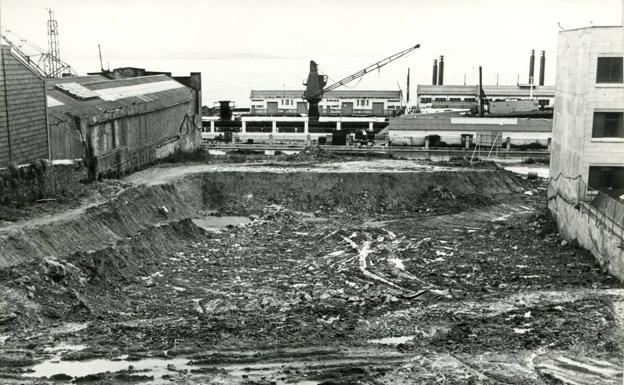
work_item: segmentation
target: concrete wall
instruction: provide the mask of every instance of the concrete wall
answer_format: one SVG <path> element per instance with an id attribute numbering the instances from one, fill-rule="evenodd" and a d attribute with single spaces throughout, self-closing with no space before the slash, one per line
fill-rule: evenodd
<path id="1" fill-rule="evenodd" d="M 587 182 L 590 165 L 624 165 L 624 139 L 592 139 L 593 112 L 603 110 L 624 110 L 624 84 L 596 84 L 597 57 L 602 56 L 624 56 L 624 34 L 621 27 L 591 27 L 575 30 L 560 32 L 557 63 L 556 100 L 557 107 L 554 114 L 553 141 L 550 168 L 550 174 L 554 177 L 561 174 L 567 177 L 581 176 Z"/>
<path id="2" fill-rule="evenodd" d="M 45 87 L 44 80 L 40 78 L 15 56 L 11 52 L 9 47 L 2 46 L 1 52 L 2 56 L 0 74 L 0 167 L 6 167 L 11 163 L 20 164 L 39 159 L 45 159 L 49 158 L 48 145 Z"/>

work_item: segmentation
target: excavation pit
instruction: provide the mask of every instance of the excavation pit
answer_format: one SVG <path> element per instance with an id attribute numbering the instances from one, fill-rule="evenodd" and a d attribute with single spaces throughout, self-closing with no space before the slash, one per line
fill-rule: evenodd
<path id="1" fill-rule="evenodd" d="M 486 383 L 491 377 L 502 383 L 539 384 L 578 371 L 589 380 L 600 378 L 605 383 L 621 383 L 621 375 L 610 370 L 622 359 L 621 321 L 615 309 L 622 309 L 622 285 L 603 273 L 590 254 L 572 245 L 562 245 L 546 207 L 544 181 L 532 181 L 490 166 L 475 168 L 382 161 L 345 164 L 265 165 L 244 164 L 177 166 L 147 169 L 126 179 L 131 186 L 112 200 L 77 215 L 2 234 L 4 263 L 2 274 L 0 375 L 10 383 L 36 383 L 37 379 L 14 374 L 55 357 L 66 363 L 110 360 L 127 354 L 131 360 L 154 359 L 163 365 L 184 359 L 186 371 L 167 371 L 165 380 L 174 383 L 320 383 L 332 381 L 346 383 L 426 383 L 443 375 L 450 383 Z M 87 346 L 84 350 L 58 353 L 49 349 L 60 344 Z M 64 323 L 88 326 L 62 333 Z M 115 381 L 115 366 L 99 380 Z M 46 338 L 51 329 L 58 330 L 53 343 Z M 592 363 L 601 373 L 581 369 Z M 163 380 L 160 372 L 151 383 Z"/>

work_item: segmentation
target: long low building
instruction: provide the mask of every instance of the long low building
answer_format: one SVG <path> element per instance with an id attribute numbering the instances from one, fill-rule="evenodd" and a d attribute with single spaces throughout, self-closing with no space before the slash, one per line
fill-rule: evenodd
<path id="1" fill-rule="evenodd" d="M 390 119 L 387 129 L 388 139 L 391 144 L 404 144 L 424 146 L 432 137 L 448 145 L 473 145 L 477 143 L 484 145 L 498 144 L 500 146 L 508 145 L 513 146 L 521 146 L 535 144 L 546 147 L 550 145 L 552 134 L 553 119 L 507 118 L 483 118 L 452 116 L 433 116 L 425 114 L 414 114 Z"/>
<path id="2" fill-rule="evenodd" d="M 402 107 L 402 92 L 391 90 L 343 90 L 341 91 L 332 91 L 324 94 L 323 99 L 319 104 L 319 109 L 322 116 L 395 116 Z M 308 111 L 307 101 L 303 99 L 303 90 L 252 90 L 250 95 L 251 115 L 260 116 L 305 116 Z"/>
<path id="3" fill-rule="evenodd" d="M 165 75 L 150 76 L 111 80 L 98 75 L 46 80 L 51 159 L 72 159 L 81 158 L 87 161 L 91 177 L 95 178 L 108 172 L 124 172 L 170 154 L 177 149 L 189 150 L 201 145 L 201 122 L 200 89 L 192 89 Z"/>
<path id="4" fill-rule="evenodd" d="M 477 105 L 479 98 L 479 87 L 476 85 L 417 85 L 418 107 L 421 112 L 437 112 L 449 109 L 468 109 Z M 509 100 L 519 100 L 536 99 L 538 103 L 541 107 L 553 107 L 555 98 L 555 90 L 554 86 L 541 86 L 520 84 L 518 85 L 484 85 L 483 90 L 489 101 L 498 102 Z"/>

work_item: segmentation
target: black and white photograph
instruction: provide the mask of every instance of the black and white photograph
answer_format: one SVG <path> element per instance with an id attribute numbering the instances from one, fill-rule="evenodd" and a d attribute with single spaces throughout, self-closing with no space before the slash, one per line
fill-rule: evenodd
<path id="1" fill-rule="evenodd" d="M 0 0 L 0 385 L 624 385 L 624 0 Z"/>

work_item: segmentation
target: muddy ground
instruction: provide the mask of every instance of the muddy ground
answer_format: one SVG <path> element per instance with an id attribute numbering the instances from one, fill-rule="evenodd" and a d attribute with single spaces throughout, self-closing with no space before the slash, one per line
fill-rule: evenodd
<path id="1" fill-rule="evenodd" d="M 204 203 L 193 218 L 177 218 L 111 243 L 109 247 L 52 258 L 43 257 L 0 270 L 0 383 L 15 384 L 79 383 L 284 384 L 621 384 L 624 353 L 624 287 L 602 271 L 589 253 L 558 238 L 556 226 L 546 208 L 545 181 L 529 181 L 501 170 L 486 171 L 489 178 L 501 178 L 496 194 L 483 191 L 468 192 L 445 186 L 444 178 L 460 177 L 467 170 L 447 169 L 443 179 L 430 176 L 417 197 L 410 196 L 422 170 L 414 164 L 409 185 L 390 185 L 406 179 L 384 179 L 393 190 L 393 200 L 372 196 L 387 186 L 367 186 L 359 195 L 348 189 L 332 190 L 336 195 L 287 196 L 294 192 L 284 186 L 292 171 L 285 166 L 273 189 L 286 193 L 272 195 L 257 181 L 259 197 L 240 190 L 240 199 L 231 200 L 213 184 L 199 192 Z M 190 170 L 180 166 L 146 170 L 122 181 L 132 185 L 174 183 Z M 173 218 L 175 209 L 160 206 L 162 218 Z M 321 184 L 322 172 L 313 171 Z"/>

